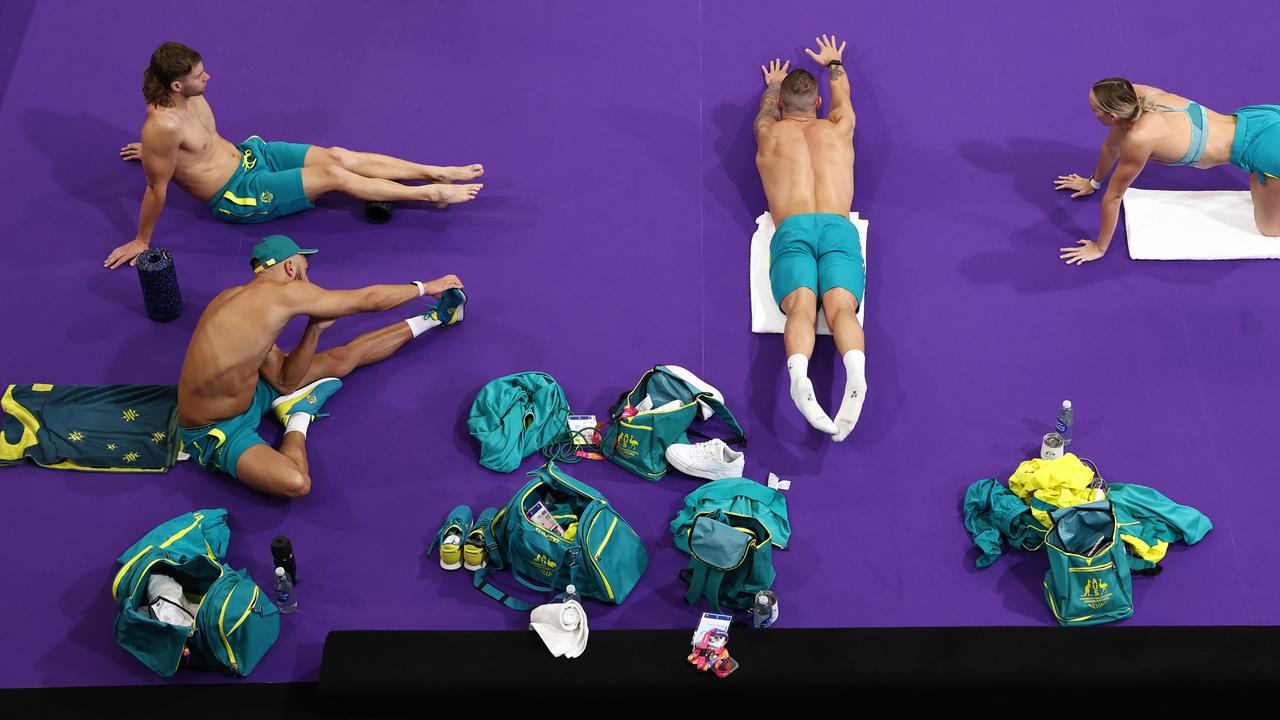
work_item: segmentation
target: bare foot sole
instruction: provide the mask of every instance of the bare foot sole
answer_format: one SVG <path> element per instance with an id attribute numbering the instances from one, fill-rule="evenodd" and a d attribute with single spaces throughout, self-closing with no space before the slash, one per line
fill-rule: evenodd
<path id="1" fill-rule="evenodd" d="M 438 168 L 435 179 L 442 183 L 447 183 L 473 180 L 484 174 L 484 168 L 480 163 L 466 166 L 447 166 Z"/>
<path id="2" fill-rule="evenodd" d="M 483 188 L 483 184 L 454 185 L 450 184 L 434 184 L 425 186 L 427 191 L 426 199 L 435 204 L 439 209 L 449 205 L 467 202 L 475 198 L 479 191 Z"/>

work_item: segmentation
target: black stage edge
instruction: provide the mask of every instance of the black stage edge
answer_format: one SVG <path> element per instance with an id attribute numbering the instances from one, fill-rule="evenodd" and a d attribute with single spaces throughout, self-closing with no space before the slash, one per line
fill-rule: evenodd
<path id="1" fill-rule="evenodd" d="M 319 683 L 253 683 L 250 679 L 222 684 L 0 690 L 0 715 L 7 717 L 99 717 L 176 718 L 246 716 L 272 718 L 353 717 L 421 717 L 452 708 L 464 710 L 503 699 L 512 704 L 571 691 L 574 698 L 595 690 L 637 702 L 662 702 L 671 697 L 716 694 L 729 701 L 803 693 L 856 691 L 858 698 L 923 699 L 922 695 L 901 696 L 900 690 L 920 688 L 948 691 L 945 697 L 970 697 L 973 690 L 991 691 L 1004 701 L 1028 691 L 1040 698 L 1107 688 L 1107 703 L 1184 701 L 1207 690 L 1216 695 L 1225 689 L 1269 690 L 1280 686 L 1280 627 L 1180 627 L 1010 628 L 975 627 L 883 629 L 733 629 L 728 647 L 743 666 L 726 680 L 697 672 L 685 662 L 692 630 L 592 631 L 586 653 L 575 661 L 551 656 L 533 631 L 334 631 L 326 639 Z"/>

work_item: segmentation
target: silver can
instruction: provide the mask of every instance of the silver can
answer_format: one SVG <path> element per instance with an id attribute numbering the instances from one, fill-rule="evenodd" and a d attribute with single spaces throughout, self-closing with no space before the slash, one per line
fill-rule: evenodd
<path id="1" fill-rule="evenodd" d="M 1044 460 L 1055 460 L 1063 457 L 1065 444 L 1062 436 L 1056 432 L 1051 432 L 1043 436 L 1040 457 Z"/>

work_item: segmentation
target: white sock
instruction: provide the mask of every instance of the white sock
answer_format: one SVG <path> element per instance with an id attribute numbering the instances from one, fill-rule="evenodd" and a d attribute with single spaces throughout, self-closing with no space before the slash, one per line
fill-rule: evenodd
<path id="1" fill-rule="evenodd" d="M 861 413 L 867 390 L 867 384 L 865 374 L 865 352 L 855 349 L 846 353 L 843 358 L 847 376 L 845 389 L 840 408 L 834 421 L 839 430 L 835 437 L 835 441 L 840 442 L 847 438 L 857 423 Z"/>
<path id="2" fill-rule="evenodd" d="M 813 427 L 823 432 L 833 435 L 837 433 L 838 429 L 816 400 L 813 386 L 807 375 L 808 358 L 799 353 L 788 357 L 787 364 L 790 377 L 790 394 L 794 402 L 805 418 Z"/>
<path id="3" fill-rule="evenodd" d="M 312 420 L 312 416 L 304 412 L 296 412 L 289 416 L 286 426 L 286 434 L 290 432 L 299 432 L 306 436 L 309 425 Z"/>
<path id="4" fill-rule="evenodd" d="M 443 324 L 440 321 L 423 315 L 418 315 L 404 320 L 409 326 L 415 338 L 425 331 Z"/>

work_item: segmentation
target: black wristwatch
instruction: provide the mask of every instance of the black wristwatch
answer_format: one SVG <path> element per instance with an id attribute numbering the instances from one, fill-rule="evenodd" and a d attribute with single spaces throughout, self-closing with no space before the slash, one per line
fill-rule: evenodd
<path id="1" fill-rule="evenodd" d="M 839 60 L 833 60 L 825 65 L 829 68 L 833 66 L 842 66 L 842 62 Z"/>

